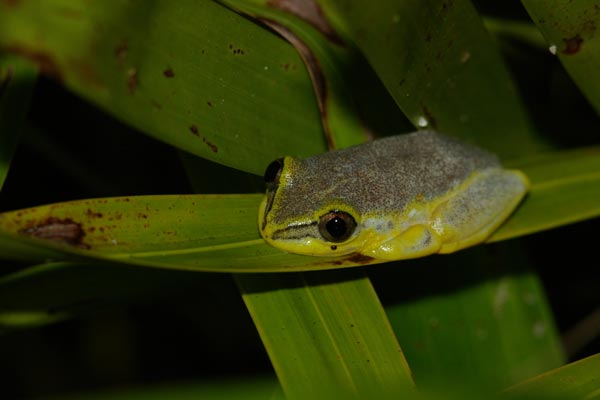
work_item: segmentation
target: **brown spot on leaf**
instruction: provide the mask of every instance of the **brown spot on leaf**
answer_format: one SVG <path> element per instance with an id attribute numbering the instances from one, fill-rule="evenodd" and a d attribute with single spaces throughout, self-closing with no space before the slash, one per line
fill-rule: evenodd
<path id="1" fill-rule="evenodd" d="M 189 129 L 190 129 L 190 130 L 194 135 L 199 136 L 199 132 L 197 126 L 195 125 L 191 125 Z"/>
<path id="2" fill-rule="evenodd" d="M 218 151 L 218 147 L 214 144 L 209 141 L 204 137 L 202 137 L 202 141 L 210 148 L 212 152 L 217 153 Z"/>
<path id="3" fill-rule="evenodd" d="M 211 102 L 209 101 L 208 100 L 207 104 L 210 108 L 211 107 L 213 106 Z"/>
<path id="4" fill-rule="evenodd" d="M 303 20 L 308 23 L 324 35 L 328 40 L 337 45 L 344 45 L 343 41 L 334 30 L 327 19 L 318 3 L 314 0 L 268 0 L 267 5 L 293 15 Z"/>
<path id="5" fill-rule="evenodd" d="M 50 217 L 37 224 L 21 230 L 18 233 L 39 239 L 48 240 L 65 243 L 74 246 L 87 249 L 90 247 L 82 242 L 85 233 L 80 223 L 75 222 L 69 218 L 62 219 L 54 217 Z"/>
<path id="6" fill-rule="evenodd" d="M 123 40 L 115 47 L 114 52 L 115 56 L 120 66 L 123 66 L 128 55 L 128 42 L 125 40 Z"/>
<path id="7" fill-rule="evenodd" d="M 167 68 L 167 69 L 163 71 L 163 75 L 168 78 L 171 78 L 175 76 L 173 69 L 170 67 Z"/>
<path id="8" fill-rule="evenodd" d="M 128 77 L 127 82 L 128 89 L 130 94 L 134 94 L 136 91 L 139 84 L 137 70 L 134 68 L 130 68 L 127 73 Z"/>
<path id="9" fill-rule="evenodd" d="M 8 52 L 16 54 L 28 59 L 38 65 L 42 73 L 47 76 L 55 79 L 62 82 L 63 75 L 58 65 L 51 54 L 47 53 L 42 50 L 28 48 L 17 45 L 9 45 L 4 48 Z"/>
<path id="10" fill-rule="evenodd" d="M 448 0 L 450 1 L 444 2 L 442 3 L 442 7 L 441 7 L 443 12 L 447 12 L 450 8 L 451 7 L 454 5 L 454 1 L 452 0 Z"/>
<path id="11" fill-rule="evenodd" d="M 21 2 L 21 0 L 2 0 L 2 4 L 6 6 L 7 7 L 11 8 L 19 6 Z"/>
<path id="12" fill-rule="evenodd" d="M 58 14 L 63 17 L 68 18 L 75 20 L 81 20 L 83 17 L 83 13 L 77 9 L 65 7 L 57 7 L 56 10 L 57 14 Z"/>
<path id="13" fill-rule="evenodd" d="M 103 214 L 99 212 L 95 212 L 88 208 L 86 212 L 86 216 L 87 216 L 90 218 L 102 218 L 103 216 Z"/>
<path id="14" fill-rule="evenodd" d="M 461 53 L 460 58 L 460 62 L 464 64 L 465 63 L 471 58 L 471 54 L 469 51 L 465 50 Z"/>
<path id="15" fill-rule="evenodd" d="M 579 34 L 576 35 L 570 38 L 564 38 L 563 40 L 565 44 L 565 46 L 563 50 L 562 51 L 563 54 L 569 55 L 573 55 L 579 52 L 583 43 L 583 40 Z"/>
<path id="16" fill-rule="evenodd" d="M 245 53 L 243 49 L 239 48 L 234 48 L 231 44 L 229 48 L 232 49 L 232 53 L 235 55 L 244 55 Z"/>
<path id="17" fill-rule="evenodd" d="M 98 88 L 104 87 L 104 84 L 96 72 L 94 65 L 90 63 L 86 60 L 77 60 L 75 59 L 70 61 L 70 63 L 80 79 L 85 83 L 91 86 Z"/>

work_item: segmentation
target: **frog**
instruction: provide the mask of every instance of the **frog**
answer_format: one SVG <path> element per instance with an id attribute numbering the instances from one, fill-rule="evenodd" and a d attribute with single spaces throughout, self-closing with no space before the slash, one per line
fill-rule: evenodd
<path id="1" fill-rule="evenodd" d="M 384 261 L 411 259 L 438 253 L 450 253 L 482 243 L 513 213 L 527 193 L 530 185 L 527 176 L 519 170 L 503 168 L 497 156 L 477 146 L 431 130 L 422 130 L 411 133 L 385 137 L 358 145 L 305 158 L 286 156 L 270 163 L 265 171 L 266 193 L 259 206 L 258 229 L 266 242 L 276 248 L 290 253 L 313 256 L 336 256 L 358 255 Z"/>

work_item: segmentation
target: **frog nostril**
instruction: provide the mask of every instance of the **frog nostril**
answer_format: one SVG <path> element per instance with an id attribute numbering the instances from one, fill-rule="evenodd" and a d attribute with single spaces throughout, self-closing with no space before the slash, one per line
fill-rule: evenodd
<path id="1" fill-rule="evenodd" d="M 265 182 L 269 185 L 278 184 L 278 183 L 283 166 L 283 158 L 280 158 L 270 163 L 265 172 L 264 177 Z"/>

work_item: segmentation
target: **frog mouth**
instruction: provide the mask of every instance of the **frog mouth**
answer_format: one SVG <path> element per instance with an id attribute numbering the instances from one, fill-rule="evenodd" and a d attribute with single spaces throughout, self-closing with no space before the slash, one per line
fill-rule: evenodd
<path id="1" fill-rule="evenodd" d="M 316 230 L 314 227 L 318 225 L 318 221 L 309 221 L 305 222 L 299 222 L 291 224 L 284 228 L 274 231 L 270 238 L 277 240 L 299 240 L 309 238 L 317 238 Z"/>

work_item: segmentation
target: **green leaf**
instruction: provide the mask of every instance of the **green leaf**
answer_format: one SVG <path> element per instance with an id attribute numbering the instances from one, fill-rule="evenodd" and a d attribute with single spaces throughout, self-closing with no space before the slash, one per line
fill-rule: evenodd
<path id="1" fill-rule="evenodd" d="M 277 399 L 282 398 L 277 382 L 271 377 L 255 376 L 250 379 L 217 379 L 205 382 L 184 382 L 142 385 L 138 387 L 108 390 L 99 390 L 89 393 L 79 393 L 71 395 L 63 395 L 55 397 L 44 397 L 44 399 L 77 400 L 161 400 L 165 399 L 180 400 L 214 399 L 235 400 L 254 400 Z"/>
<path id="2" fill-rule="evenodd" d="M 510 387 L 502 392 L 512 397 L 524 398 L 575 399 L 595 399 L 600 398 L 600 381 L 597 376 L 600 370 L 600 353 L 569 364 L 532 378 L 526 381 Z"/>
<path id="3" fill-rule="evenodd" d="M 487 149 L 507 158 L 519 157 L 547 148 L 543 140 L 534 132 L 498 51 L 470 2 L 466 1 L 439 2 L 434 0 L 397 2 L 389 0 L 376 2 L 320 0 L 332 22 L 356 42 L 404 113 L 416 127 L 435 129 L 446 134 L 461 137 L 480 144 L 484 144 Z"/>
<path id="4" fill-rule="evenodd" d="M 541 33 L 531 21 L 514 20 L 510 19 L 493 18 L 484 18 L 484 24 L 487 30 L 491 33 L 500 38 L 513 39 L 521 43 L 527 44 L 533 47 L 542 49 L 547 49 L 547 45 L 545 40 Z"/>
<path id="5" fill-rule="evenodd" d="M 31 97 L 37 76 L 37 69 L 30 63 L 13 56 L 6 56 L 0 52 L 0 190 L 5 180 L 17 142 L 19 135 L 23 129 L 23 123 L 28 110 Z"/>
<path id="6" fill-rule="evenodd" d="M 280 150 L 297 156 L 323 150 L 323 140 L 313 141 L 318 124 L 315 104 L 306 90 L 306 73 L 290 84 L 283 75 L 274 85 L 286 86 L 266 91 L 273 96 L 262 98 L 263 87 L 234 80 L 238 68 L 260 81 L 264 62 L 275 68 L 290 48 L 271 34 L 209 2 L 183 2 L 177 10 L 161 0 L 148 5 L 138 0 L 109 8 L 64 2 L 35 2 L 9 10 L 0 2 L 0 41 L 14 51 L 45 62 L 46 72 L 60 72 L 67 85 L 134 125 L 184 149 L 248 171 L 259 172 Z M 330 268 L 361 264 L 361 259 L 334 260 L 286 255 L 263 244 L 256 231 L 256 210 L 260 196 L 164 196 L 81 201 L 0 215 L 0 247 L 23 259 L 102 259 L 162 267 L 244 272 Z M 521 259 L 496 255 L 490 258 L 475 256 L 434 269 L 421 268 L 427 275 L 416 279 L 409 273 L 392 280 L 393 291 L 411 295 L 400 305 L 411 309 L 393 321 L 396 332 L 413 357 L 420 346 L 410 341 L 436 327 L 440 331 L 425 335 L 429 353 L 415 362 L 417 381 L 447 377 L 459 369 L 493 387 L 518 380 L 562 361 L 556 338 L 537 280 L 528 273 L 500 268 Z M 368 280 L 356 270 L 312 274 L 241 275 L 237 278 L 287 394 L 292 398 L 311 393 L 340 395 L 339 383 L 351 394 L 404 394 L 413 387 L 407 365 Z M 405 15 L 379 13 L 374 21 L 358 15 L 367 30 L 377 29 L 369 57 L 397 99 L 416 122 L 439 126 L 451 134 L 467 136 L 504 155 L 536 151 L 544 147 L 533 135 L 496 54 L 485 38 L 470 3 L 447 2 L 441 11 L 432 2 L 405 4 Z M 418 47 L 418 36 L 401 36 L 401 46 L 382 47 L 386 26 L 398 22 L 410 32 L 429 27 L 437 41 L 434 48 Z M 582 210 L 568 211 L 582 185 L 596 182 L 578 180 L 585 163 L 567 162 L 565 166 L 577 166 L 565 181 L 576 195 L 566 199 L 560 221 L 582 219 Z M 221 115 L 202 109 L 204 93 L 227 95 Z M 14 312 L 7 323 L 44 322 L 43 315 Z M 42 276 L 44 271 L 32 270 L 30 275 L 14 275 L 4 288 Z M 87 58 L 99 69 L 95 88 L 86 66 L 73 66 Z M 207 67 L 196 65 L 202 46 L 225 57 L 205 58 Z M 193 120 L 200 115 L 221 142 L 215 142 Z M 300 117 L 293 110 L 294 85 L 301 87 Z M 398 76 L 407 74 L 408 92 L 390 86 Z M 439 63 L 429 65 L 436 73 L 433 80 L 421 60 L 432 63 L 435 51 L 441 52 Z M 392 51 L 392 58 L 414 49 L 398 64 L 385 59 L 383 51 Z M 533 182 L 548 182 L 564 171 L 564 166 L 551 175 L 541 173 Z M 413 261 L 419 265 L 434 260 L 450 260 L 470 252 Z M 462 52 L 453 53 L 453 44 L 440 42 L 456 36 Z M 7 294 L 9 300 L 28 292 L 25 285 Z M 506 231 L 504 238 L 524 232 L 517 226 Z M 69 270 L 67 264 L 55 266 L 54 274 Z M 259 50 L 266 56 L 242 62 Z M 169 101 L 153 103 L 155 93 Z M 539 230 L 549 226 L 529 220 Z M 172 85 L 184 70 L 186 79 Z M 366 4 L 365 11 L 376 9 L 375 4 Z M 200 14 L 209 22 L 197 24 Z M 537 220 L 556 217 L 539 214 Z M 435 288 L 441 274 L 442 288 Z M 221 68 L 228 83 L 222 83 Z M 35 237 L 54 241 L 39 242 Z M 406 74 L 413 67 L 418 73 Z M 262 97 L 254 103 L 256 92 Z"/>
<path id="7" fill-rule="evenodd" d="M 531 189 L 525 201 L 516 211 L 514 215 L 489 238 L 487 242 L 494 242 L 549 229 L 568 224 L 600 216 L 600 203 L 596 200 L 600 198 L 600 147 L 591 147 L 581 149 L 547 154 L 531 157 L 523 161 L 510 163 L 509 166 L 521 169 L 531 179 Z"/>
<path id="8" fill-rule="evenodd" d="M 224 272 L 266 272 L 341 268 L 346 265 L 362 265 L 367 261 L 361 258 L 351 257 L 345 259 L 312 257 L 287 254 L 268 245 L 259 236 L 257 226 L 257 210 L 262 195 L 165 195 L 99 199 L 94 199 L 54 204 L 0 214 L 0 248 L 4 257 L 31 262 L 42 262 L 47 259 L 60 260 L 100 260 L 169 268 Z"/>
<path id="9" fill-rule="evenodd" d="M 378 292 L 382 294 L 387 313 L 419 387 L 426 387 L 430 385 L 474 386 L 492 390 L 497 390 L 562 364 L 563 358 L 556 330 L 538 278 L 528 270 L 527 258 L 522 255 L 521 249 L 509 242 L 496 245 L 476 248 L 453 254 L 406 261 L 384 269 L 371 269 L 370 275 Z"/>
<path id="10" fill-rule="evenodd" d="M 364 142 L 376 134 L 384 135 L 392 133 L 406 132 L 412 130 L 410 125 L 356 48 L 342 40 L 318 11 L 308 4 L 301 7 L 291 7 L 284 2 L 276 2 L 264 0 L 223 0 L 222 2 L 276 31 L 294 45 L 302 57 L 310 73 L 321 112 L 322 120 L 330 149 L 339 149 Z"/>
<path id="11" fill-rule="evenodd" d="M 321 2 L 336 25 L 357 43 L 407 116 L 416 126 L 429 127 L 476 142 L 506 158 L 523 157 L 545 149 L 547 145 L 533 130 L 495 46 L 487 35 L 475 11 L 468 2 L 382 2 L 372 3 L 326 0 Z M 518 273 L 510 273 L 511 257 L 502 259 L 507 265 L 501 270 L 502 263 L 484 256 L 473 256 L 473 252 L 488 250 L 481 248 L 442 258 L 447 264 L 457 258 L 464 261 L 452 264 L 452 268 L 423 268 L 429 263 L 441 258 L 434 257 L 405 263 L 397 273 L 376 269 L 385 277 L 386 289 L 382 293 L 398 293 L 403 298 L 390 311 L 390 319 L 420 387 L 433 381 L 459 380 L 464 375 L 486 387 L 498 388 L 561 363 L 562 357 L 551 319 L 536 277 L 527 272 L 526 263 L 522 262 Z M 404 270 L 406 263 L 420 265 L 421 274 Z M 524 291 L 533 307 L 517 295 L 518 291 Z M 503 272 L 493 274 L 489 270 L 492 265 Z M 507 350 L 508 343 L 514 344 L 515 351 Z M 532 181 L 532 194 L 537 182 Z"/>
<path id="12" fill-rule="evenodd" d="M 191 153 L 220 163 L 261 175 L 270 161 L 285 154 L 305 156 L 324 151 L 325 147 L 318 109 L 309 77 L 300 57 L 292 46 L 265 29 L 211 1 L 183 0 L 175 7 L 168 1 L 154 1 L 150 6 L 144 0 L 91 3 L 74 3 L 68 0 L 33 0 L 12 7 L 6 2 L 0 3 L 0 46 L 38 62 L 43 72 L 60 80 L 68 87 L 129 124 L 150 135 Z"/>
<path id="13" fill-rule="evenodd" d="M 595 109 L 597 113 L 600 113 L 600 52 L 600 39 L 597 34 L 597 26 L 600 15 L 600 1 L 594 0 L 582 0 L 568 3 L 558 0 L 547 1 L 531 0 L 521 0 L 523 4 L 545 38 L 551 52 L 555 53 L 570 75 Z"/>
<path id="14" fill-rule="evenodd" d="M 190 195 L 146 196 L 83 200 L 0 213 L 0 247 L 4 258 L 38 262 L 48 259 L 63 260 L 102 259 L 134 264 L 174 268 L 226 272 L 263 272 L 319 270 L 361 265 L 379 262 L 358 257 L 335 258 L 303 256 L 288 254 L 267 245 L 258 234 L 256 222 L 258 206 L 263 195 Z M 530 195 L 516 212 L 488 241 L 499 241 L 598 216 L 600 212 L 597 202 L 600 176 L 598 149 L 590 148 L 533 157 L 510 165 L 526 172 L 532 183 Z M 44 237 L 53 241 L 31 240 Z"/>
<path id="15" fill-rule="evenodd" d="M 29 328 L 59 321 L 114 304 L 118 304 L 170 291 L 181 290 L 191 287 L 200 287 L 210 281 L 210 276 L 180 271 L 140 268 L 136 266 L 121 265 L 113 263 L 79 263 L 57 262 L 32 266 L 4 276 L 0 277 L 0 331 Z"/>
<path id="16" fill-rule="evenodd" d="M 413 392 L 414 386 L 408 366 L 370 282 L 360 270 L 317 272 L 300 274 L 256 275 L 248 274 L 235 276 L 242 291 L 243 297 L 262 339 L 287 398 L 295 398 L 360 397 L 388 395 L 405 395 Z"/>

